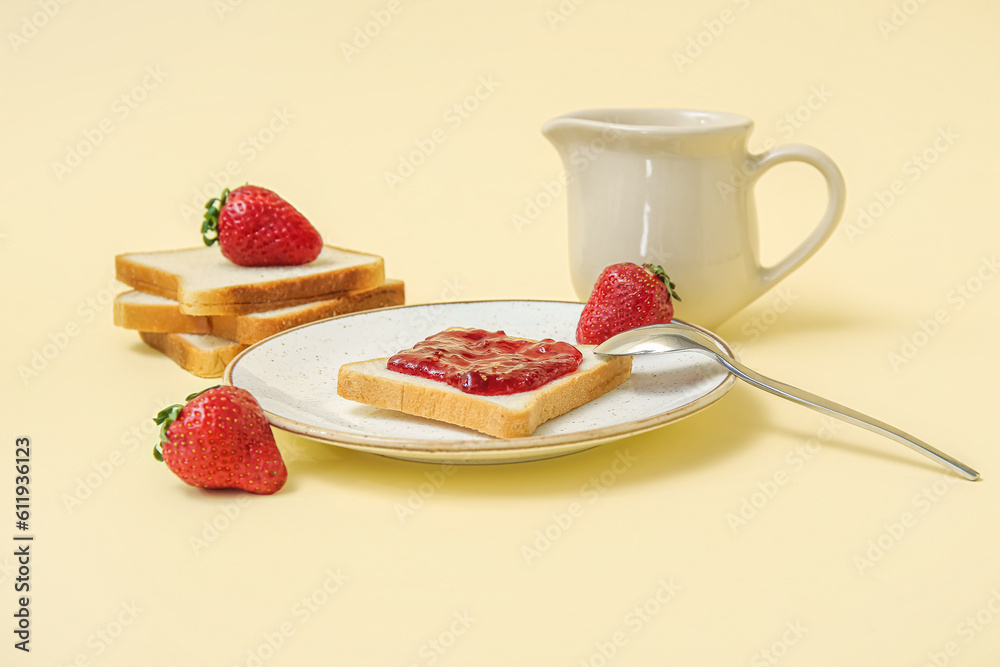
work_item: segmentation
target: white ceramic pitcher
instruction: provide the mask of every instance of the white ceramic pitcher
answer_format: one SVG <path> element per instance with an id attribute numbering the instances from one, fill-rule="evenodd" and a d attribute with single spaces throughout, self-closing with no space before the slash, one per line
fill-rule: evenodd
<path id="1" fill-rule="evenodd" d="M 826 154 L 809 146 L 790 144 L 752 155 L 746 145 L 754 123 L 749 117 L 731 113 L 675 109 L 596 109 L 571 113 L 548 121 L 541 130 L 559 152 L 566 168 L 571 279 L 578 296 L 586 301 L 600 272 L 608 265 L 625 261 L 661 264 L 676 285 L 682 301 L 674 306 L 678 318 L 709 327 L 722 323 L 765 292 L 811 256 L 832 235 L 844 209 L 845 187 L 841 171 Z M 768 268 L 760 265 L 754 184 L 768 168 L 787 161 L 801 161 L 818 168 L 828 184 L 828 203 L 825 214 L 809 236 L 783 260 Z"/>

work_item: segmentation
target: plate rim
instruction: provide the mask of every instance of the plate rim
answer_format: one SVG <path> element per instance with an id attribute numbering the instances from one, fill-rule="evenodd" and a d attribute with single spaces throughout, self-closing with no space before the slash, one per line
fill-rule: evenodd
<path id="1" fill-rule="evenodd" d="M 404 459 L 409 455 L 420 455 L 425 459 L 477 458 L 487 456 L 509 456 L 516 460 L 518 454 L 542 454 L 553 449 L 553 456 L 580 450 L 611 440 L 641 434 L 690 416 L 712 405 L 728 393 L 735 381 L 735 376 L 728 371 L 726 376 L 715 388 L 691 402 L 657 415 L 623 423 L 570 433 L 526 436 L 506 439 L 466 439 L 446 441 L 447 448 L 441 440 L 389 437 L 364 434 L 356 434 L 313 426 L 264 410 L 265 415 L 272 426 L 296 435 L 347 448 Z M 336 320 L 392 310 L 493 303 L 561 304 L 583 306 L 581 302 L 561 300 L 529 299 L 485 299 L 416 304 L 405 304 L 342 314 L 307 323 L 276 333 L 249 346 L 232 359 L 224 370 L 222 382 L 233 387 L 232 373 L 243 357 L 267 343 L 301 329 L 318 326 Z M 732 358 L 738 358 L 736 353 L 727 342 L 713 332 L 680 319 L 676 321 L 706 334 Z"/>

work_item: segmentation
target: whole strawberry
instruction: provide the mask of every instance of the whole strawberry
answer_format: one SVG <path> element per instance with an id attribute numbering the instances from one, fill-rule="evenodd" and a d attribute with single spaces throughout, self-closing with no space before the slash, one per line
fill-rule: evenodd
<path id="1" fill-rule="evenodd" d="M 233 263 L 243 266 L 299 265 L 315 260 L 323 246 L 320 234 L 301 213 L 274 192 L 257 186 L 245 185 L 231 191 L 224 189 L 220 197 L 207 201 L 202 233 L 205 244 L 210 246 L 218 240 L 223 255 Z"/>
<path id="2" fill-rule="evenodd" d="M 671 322 L 674 309 L 671 297 L 680 302 L 680 298 L 674 291 L 674 285 L 660 266 L 649 264 L 619 263 L 608 267 L 601 273 L 583 310 L 577 329 L 577 342 L 581 344 L 599 344 L 618 333 L 641 326 Z"/>
<path id="3" fill-rule="evenodd" d="M 287 479 L 287 471 L 267 420 L 260 406 L 248 391 L 230 386 L 218 386 L 188 397 L 186 406 L 176 405 L 163 409 L 154 420 L 161 428 L 160 441 L 154 450 L 154 456 L 165 463 L 181 479 L 192 486 L 215 489 L 230 488 L 261 494 L 273 494 L 281 488 Z"/>

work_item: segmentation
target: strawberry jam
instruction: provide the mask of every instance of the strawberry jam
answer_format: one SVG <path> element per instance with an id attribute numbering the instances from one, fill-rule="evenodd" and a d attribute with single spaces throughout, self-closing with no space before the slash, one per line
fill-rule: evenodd
<path id="1" fill-rule="evenodd" d="M 481 395 L 505 395 L 533 390 L 577 369 L 582 362 L 582 353 L 570 344 L 549 339 L 534 341 L 509 337 L 503 331 L 493 332 L 477 329 L 453 329 L 435 334 L 390 358 L 387 364 L 389 370 L 444 382 L 467 393 Z"/>

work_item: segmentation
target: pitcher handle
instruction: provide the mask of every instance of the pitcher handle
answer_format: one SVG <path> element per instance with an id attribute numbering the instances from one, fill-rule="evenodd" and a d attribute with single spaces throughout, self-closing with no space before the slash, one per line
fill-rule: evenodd
<path id="1" fill-rule="evenodd" d="M 785 258 L 771 267 L 759 267 L 759 293 L 763 293 L 812 256 L 833 234 L 844 210 L 846 194 L 845 183 L 842 173 L 830 157 L 823 152 L 810 146 L 798 144 L 787 144 L 748 158 L 752 161 L 749 187 L 753 185 L 769 168 L 785 162 L 798 161 L 811 165 L 821 172 L 826 182 L 828 193 L 828 204 L 825 212 L 819 223 L 808 237 Z"/>

